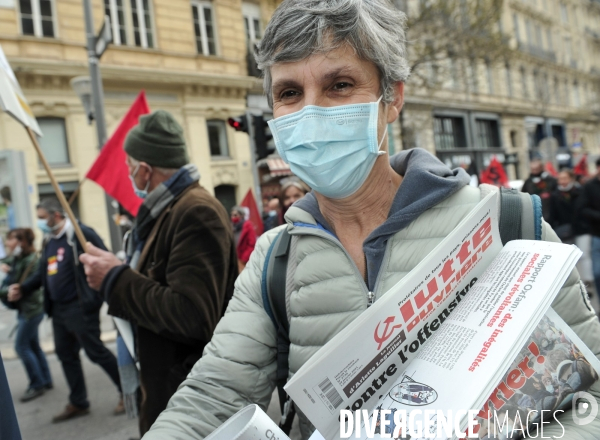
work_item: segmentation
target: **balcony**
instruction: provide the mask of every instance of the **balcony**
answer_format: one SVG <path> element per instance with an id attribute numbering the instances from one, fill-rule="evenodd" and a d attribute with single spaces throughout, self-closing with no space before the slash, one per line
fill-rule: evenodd
<path id="1" fill-rule="evenodd" d="M 547 61 L 555 63 L 556 61 L 556 54 L 552 51 L 548 51 L 526 43 L 518 42 L 518 49 L 523 52 L 527 53 L 537 58 Z"/>

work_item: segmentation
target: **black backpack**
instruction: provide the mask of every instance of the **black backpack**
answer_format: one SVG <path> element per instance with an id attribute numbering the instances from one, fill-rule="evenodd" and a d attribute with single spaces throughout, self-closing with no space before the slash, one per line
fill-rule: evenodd
<path id="1" fill-rule="evenodd" d="M 290 398 L 283 388 L 287 381 L 289 373 L 289 365 L 288 360 L 290 343 L 289 336 L 289 324 L 286 308 L 286 284 L 287 268 L 291 239 L 289 232 L 284 228 L 278 234 L 271 244 L 266 255 L 262 273 L 261 286 L 264 309 L 271 319 L 277 330 L 277 359 L 276 382 L 282 416 L 279 426 L 286 434 L 290 432 L 295 414 L 295 409 Z M 531 206 L 528 199 L 514 189 L 500 188 L 500 195 L 501 205 L 499 223 L 500 234 L 503 245 L 513 240 L 522 238 L 529 239 L 541 240 L 542 224 L 542 218 L 541 199 L 536 195 L 531 195 Z M 529 205 L 524 208 L 524 204 Z"/>

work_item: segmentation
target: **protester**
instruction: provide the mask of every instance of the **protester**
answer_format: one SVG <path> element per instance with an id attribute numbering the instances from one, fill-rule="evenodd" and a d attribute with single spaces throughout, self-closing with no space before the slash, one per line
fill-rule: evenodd
<path id="1" fill-rule="evenodd" d="M 51 198 L 42 201 L 37 207 L 38 227 L 45 233 L 45 241 L 37 273 L 20 284 L 11 285 L 8 292 L 19 292 L 24 297 L 30 296 L 37 290 L 44 287 L 44 307 L 48 316 L 52 318 L 54 343 L 57 355 L 60 361 L 70 390 L 69 403 L 62 412 L 53 418 L 54 423 L 60 422 L 88 414 L 90 405 L 88 398 L 79 352 L 82 347 L 90 360 L 102 368 L 120 391 L 120 385 L 116 358 L 104 345 L 100 339 L 100 328 L 99 313 L 102 301 L 97 291 L 93 290 L 86 282 L 83 265 L 79 264 L 78 256 L 83 253 L 82 246 L 76 238 L 73 225 L 65 216 L 61 206 L 56 199 Z M 102 241 L 95 231 L 79 222 L 84 237 L 95 246 L 102 249 L 106 249 Z M 123 411 L 123 404 L 121 399 L 115 409 L 116 414 Z"/>
<path id="2" fill-rule="evenodd" d="M 16 229 L 16 219 L 15 214 L 14 207 L 12 203 L 11 191 L 8 186 L 5 186 L 0 189 L 0 196 L 2 199 L 3 204 L 7 207 L 8 225 L 9 229 Z"/>
<path id="3" fill-rule="evenodd" d="M 557 187 L 557 180 L 546 171 L 545 171 L 543 162 L 539 159 L 533 159 L 530 164 L 530 176 L 525 181 L 521 189 L 522 192 L 538 195 L 541 199 L 542 203 L 542 210 L 544 219 L 548 221 L 550 217 L 550 196 Z"/>
<path id="4" fill-rule="evenodd" d="M 580 207 L 582 216 L 588 221 L 590 230 L 592 237 L 591 248 L 593 272 L 596 288 L 596 292 L 600 294 L 600 158 L 596 162 L 597 172 L 596 176 L 590 179 L 583 188 Z"/>
<path id="5" fill-rule="evenodd" d="M 279 199 L 274 197 L 266 203 L 266 208 L 264 212 L 263 218 L 264 232 L 272 229 L 280 225 L 280 206 Z"/>
<path id="6" fill-rule="evenodd" d="M 237 280 L 235 293 L 204 354 L 143 440 L 175 438 L 182 440 L 204 438 L 241 408 L 249 404 L 268 405 L 277 379 L 277 330 L 266 311 L 262 293 L 265 258 L 274 239 L 286 227 L 291 237 L 287 266 L 285 302 L 290 323 L 289 370 L 291 377 L 322 347 L 421 262 L 482 200 L 482 190 L 469 186 L 469 177 L 463 169 L 453 171 L 423 149 L 406 150 L 389 159 L 386 124 L 396 122 L 403 105 L 404 82 L 408 79 L 404 25 L 406 17 L 387 0 L 283 0 L 264 32 L 257 54 L 258 66 L 263 70 L 265 88 L 275 116 L 270 125 L 279 154 L 313 191 L 290 207 L 286 214 L 287 224 L 262 235 L 246 268 Z M 593 352 L 600 353 L 600 323 L 588 307 L 575 270 L 552 305 Z M 600 419 L 580 427 L 568 416 L 560 419 L 571 438 L 600 438 Z M 314 429 L 306 417 L 299 413 L 302 438 L 307 440 Z M 556 422 L 545 426 L 545 435 L 562 435 L 562 427 Z M 544 240 L 559 241 L 549 226 L 544 223 L 541 232 Z"/>
<path id="7" fill-rule="evenodd" d="M 238 267 L 240 272 L 244 269 L 255 247 L 257 236 L 254 226 L 251 222 L 245 219 L 246 213 L 243 207 L 239 206 L 234 206 L 231 211 L 231 220 L 233 227 L 237 253 L 238 263 Z"/>
<path id="8" fill-rule="evenodd" d="M 10 257 L 3 263 L 2 270 L 8 273 L 0 288 L 0 298 L 7 307 L 17 310 L 17 328 L 15 342 L 15 350 L 23 364 L 29 379 L 29 384 L 27 389 L 20 400 L 26 402 L 43 395 L 45 391 L 54 388 L 46 357 L 39 344 L 39 326 L 44 317 L 43 304 L 43 293 L 41 289 L 35 290 L 28 295 L 22 296 L 15 288 L 9 296 L 9 285 L 22 283 L 37 272 L 38 260 L 34 245 L 35 234 L 30 228 L 22 228 L 9 231 L 6 236 L 6 246 L 10 253 Z"/>
<path id="9" fill-rule="evenodd" d="M 134 222 L 131 238 L 126 247 L 128 264 L 124 264 L 110 253 L 89 245 L 87 254 L 81 256 L 90 285 L 99 289 L 109 306 L 108 314 L 131 321 L 135 325 L 137 358 L 139 362 L 142 400 L 139 415 L 139 427 L 142 435 L 148 430 L 202 353 L 227 305 L 238 273 L 233 235 L 226 211 L 220 203 L 199 184 L 199 174 L 196 166 L 189 164 L 182 128 L 169 113 L 161 110 L 140 118 L 139 124 L 130 131 L 124 143 L 131 180 L 135 191 L 144 201 Z M 129 396 L 128 405 L 135 404 L 135 396 Z M 131 384 L 123 382 L 124 390 Z"/>
<path id="10" fill-rule="evenodd" d="M 15 411 L 2 357 L 0 356 L 0 426 L 0 439 L 15 440 L 21 440 L 21 435 L 18 422 Z"/>
<path id="11" fill-rule="evenodd" d="M 279 199 L 282 210 L 282 217 L 292 205 L 294 203 L 304 197 L 310 190 L 310 189 L 302 180 L 295 176 L 294 176 L 281 180 L 281 189 Z"/>
<path id="12" fill-rule="evenodd" d="M 580 186 L 575 182 L 574 175 L 571 170 L 566 169 L 559 172 L 557 183 L 557 189 L 552 193 L 548 204 L 550 205 L 548 222 L 563 242 L 573 244 L 575 237 L 586 233 L 586 223 L 581 220 L 576 214 L 577 203 L 581 190 Z"/>

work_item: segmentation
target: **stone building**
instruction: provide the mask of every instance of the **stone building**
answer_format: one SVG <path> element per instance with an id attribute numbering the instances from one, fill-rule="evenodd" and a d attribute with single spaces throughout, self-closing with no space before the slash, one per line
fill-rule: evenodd
<path id="1" fill-rule="evenodd" d="M 180 0 L 93 0 L 93 12 L 97 31 L 108 14 L 115 41 L 103 55 L 100 63 L 105 95 L 105 111 L 109 137 L 141 89 L 145 90 L 151 110 L 164 109 L 172 113 L 184 128 L 191 161 L 199 167 L 202 185 L 212 192 L 228 207 L 241 200 L 252 184 L 252 177 L 248 135 L 234 131 L 227 125 L 227 118 L 246 112 L 248 94 L 254 94 L 256 105 L 262 108 L 260 80 L 251 75 L 253 66 L 248 64 L 248 44 L 258 39 L 277 2 L 272 0 L 218 0 L 212 1 Z M 41 144 L 65 193 L 69 195 L 76 190 L 98 153 L 95 127 L 89 125 L 82 104 L 70 86 L 72 77 L 88 74 L 82 1 L 75 0 L 0 0 L 0 43 L 44 132 Z M 31 212 L 39 199 L 53 193 L 48 178 L 40 166 L 24 129 L 6 115 L 0 115 L 0 150 L 19 150 L 24 151 Z M 73 208 L 83 222 L 95 228 L 106 242 L 110 244 L 108 223 L 103 190 L 93 182 L 84 182 Z"/>
<path id="2" fill-rule="evenodd" d="M 448 75 L 442 79 L 442 85 L 436 90 L 417 88 L 409 81 L 406 88 L 406 102 L 404 115 L 405 147 L 423 147 L 437 154 L 441 159 L 454 166 L 475 164 L 479 172 L 494 154 L 504 162 L 510 177 L 523 179 L 527 177 L 530 157 L 539 154 L 557 166 L 573 164 L 586 152 L 593 158 L 600 154 L 600 110 L 598 90 L 600 79 L 600 0 L 504 0 L 499 26 L 512 50 L 503 60 L 490 63 L 448 60 Z M 555 141 L 539 144 L 545 137 L 553 137 Z M 408 12 L 418 2 L 408 1 Z"/>

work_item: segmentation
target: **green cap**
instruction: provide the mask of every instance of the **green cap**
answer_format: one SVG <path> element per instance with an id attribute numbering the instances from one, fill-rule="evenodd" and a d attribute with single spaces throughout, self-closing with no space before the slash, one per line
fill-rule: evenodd
<path id="1" fill-rule="evenodd" d="M 170 113 L 163 110 L 158 110 L 150 114 L 141 116 L 138 125 L 131 129 L 126 138 L 124 145 L 125 152 L 134 159 L 145 162 L 150 165 L 166 168 L 179 168 L 189 163 L 182 127 L 177 122 Z"/>

